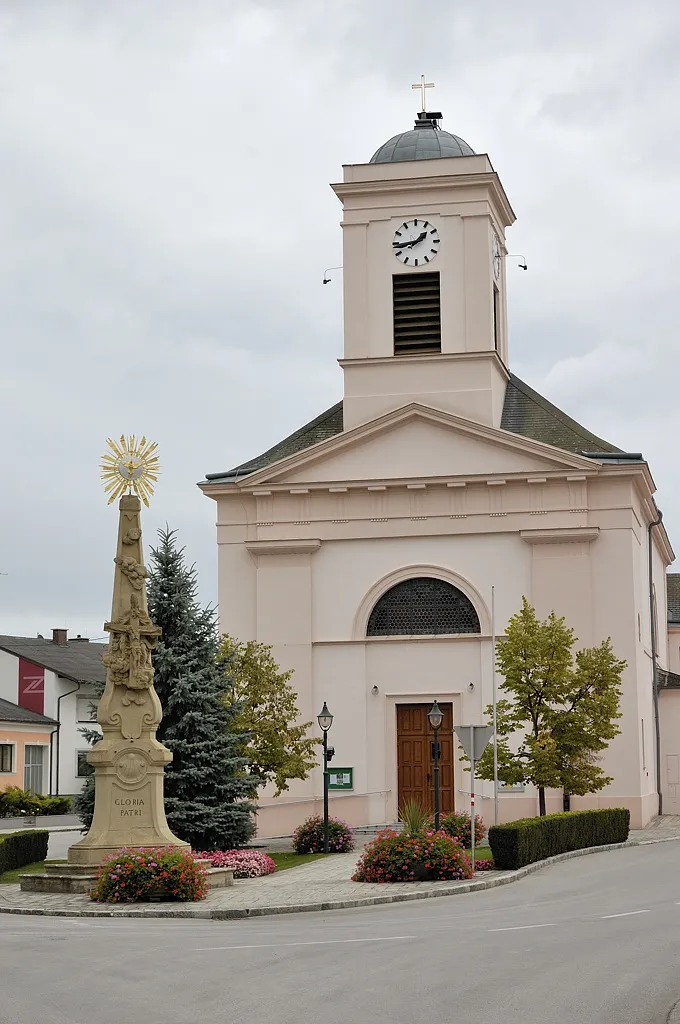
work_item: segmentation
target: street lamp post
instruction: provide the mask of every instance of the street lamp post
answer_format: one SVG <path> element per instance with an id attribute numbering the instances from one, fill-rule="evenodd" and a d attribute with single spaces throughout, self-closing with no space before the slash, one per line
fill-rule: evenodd
<path id="1" fill-rule="evenodd" d="M 427 716 L 434 733 L 434 740 L 432 748 L 434 766 L 433 770 L 434 780 L 434 819 L 435 831 L 438 831 L 440 827 L 440 783 L 439 774 L 440 770 L 439 766 L 440 754 L 438 735 L 443 719 L 443 714 L 436 700 Z"/>
<path id="2" fill-rule="evenodd" d="M 329 751 L 327 740 L 327 735 L 333 721 L 333 716 L 330 712 L 325 701 L 323 707 L 317 718 L 319 726 L 323 733 L 323 778 L 324 800 L 324 854 L 329 854 L 329 780 L 328 767 L 329 755 L 333 757 L 334 751 Z"/>

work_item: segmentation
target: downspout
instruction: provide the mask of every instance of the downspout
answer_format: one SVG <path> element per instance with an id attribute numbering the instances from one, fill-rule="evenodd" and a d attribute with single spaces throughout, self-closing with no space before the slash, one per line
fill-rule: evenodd
<path id="1" fill-rule="evenodd" d="M 55 734 L 57 734 L 59 726 L 57 725 L 50 733 L 50 741 L 49 745 L 50 759 L 49 788 L 49 796 L 53 796 L 54 776 L 54 760 L 53 751 Z"/>
<path id="2" fill-rule="evenodd" d="M 60 759 L 60 729 L 61 725 L 60 712 L 60 704 L 62 699 L 80 690 L 82 683 L 77 683 L 76 687 L 70 691 L 60 695 L 57 699 L 57 723 L 55 748 L 56 752 L 56 770 L 55 795 L 59 796 L 59 781 Z"/>
<path id="3" fill-rule="evenodd" d="M 657 657 L 657 627 L 654 603 L 653 570 L 653 552 L 652 531 L 654 527 L 661 524 L 664 515 L 657 507 L 658 518 L 648 524 L 648 564 L 649 586 L 650 630 L 652 665 L 652 678 L 655 726 L 656 766 L 656 785 L 658 800 L 658 814 L 662 815 L 661 768 L 659 697 Z"/>

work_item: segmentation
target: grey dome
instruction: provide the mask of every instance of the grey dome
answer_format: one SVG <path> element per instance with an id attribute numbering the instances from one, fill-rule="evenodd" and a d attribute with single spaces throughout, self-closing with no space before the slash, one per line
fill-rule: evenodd
<path id="1" fill-rule="evenodd" d="M 415 127 L 388 140 L 371 157 L 370 163 L 383 163 L 400 161 L 457 157 L 475 155 L 473 149 L 462 139 L 438 128 L 434 115 L 421 114 L 415 123 Z"/>

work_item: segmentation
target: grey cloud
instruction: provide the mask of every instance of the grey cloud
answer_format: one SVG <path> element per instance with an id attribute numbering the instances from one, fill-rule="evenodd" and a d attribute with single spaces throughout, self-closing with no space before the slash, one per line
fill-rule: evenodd
<path id="1" fill-rule="evenodd" d="M 160 442 L 164 473 L 144 525 L 147 541 L 168 520 L 198 564 L 205 600 L 215 597 L 214 507 L 194 486 L 204 473 L 228 468 L 266 448 L 341 397 L 342 277 L 321 288 L 323 269 L 342 262 L 338 203 L 327 183 L 341 179 L 341 163 L 364 162 L 385 139 L 410 125 L 418 102 L 410 87 L 423 72 L 437 83 L 432 103 L 445 114 L 445 125 L 491 156 L 519 217 L 509 243 L 530 261 L 528 274 L 508 267 L 513 368 L 587 426 L 623 447 L 642 448 L 653 464 L 670 531 L 680 530 L 680 493 L 674 475 L 678 199 L 676 114 L 679 90 L 676 56 L 680 18 L 674 1 L 550 4 L 429 0 L 414 7 L 411 0 L 224 2 L 220 0 L 121 0 L 113 5 L 84 0 L 7 1 L 0 12 L 0 231 L 0 303 L 3 344 L 0 413 L 4 446 L 0 604 L 5 632 L 44 632 L 57 624 L 99 637 L 109 603 L 116 512 L 106 507 L 97 469 L 106 436 L 143 431 Z"/>

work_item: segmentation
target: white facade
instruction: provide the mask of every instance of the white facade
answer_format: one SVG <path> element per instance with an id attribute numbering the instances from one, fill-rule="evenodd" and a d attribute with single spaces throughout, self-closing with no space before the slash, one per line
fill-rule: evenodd
<path id="1" fill-rule="evenodd" d="M 45 762 L 46 768 L 43 779 L 43 792 L 52 795 L 73 795 L 82 789 L 84 776 L 78 774 L 78 752 L 86 752 L 90 748 L 79 730 L 85 727 L 98 729 L 96 722 L 88 721 L 90 698 L 96 699 L 90 684 L 63 676 L 44 667 L 44 714 L 59 723 L 59 729 L 55 727 L 52 735 L 43 741 L 47 747 Z M 19 704 L 19 655 L 0 649 L 0 698 Z M 102 645 L 91 645 L 100 649 Z"/>
<path id="2" fill-rule="evenodd" d="M 493 685 L 491 595 L 495 590 L 496 628 L 500 634 L 525 595 L 543 618 L 553 609 L 575 629 L 582 648 L 611 637 L 616 655 L 627 660 L 623 681 L 621 732 L 606 752 L 602 768 L 615 779 L 602 793 L 572 800 L 572 807 L 627 806 L 638 828 L 657 812 L 655 735 L 649 605 L 648 528 L 657 516 L 652 477 L 644 461 L 618 456 L 608 445 L 600 459 L 583 455 L 606 445 L 522 385 L 538 427 L 502 426 L 510 398 L 520 385 L 508 370 L 504 259 L 493 258 L 515 216 L 486 155 L 346 166 L 343 183 L 332 186 L 343 204 L 345 346 L 343 424 L 334 436 L 207 480 L 201 487 L 217 504 L 220 627 L 230 634 L 271 644 L 281 667 L 294 669 L 302 719 L 313 721 L 325 700 L 335 717 L 331 739 L 339 766 L 353 767 L 353 791 L 333 794 L 333 810 L 356 824 L 391 822 L 397 817 L 401 750 L 397 725 L 399 706 L 440 701 L 452 705 L 454 724 L 483 724 Z M 447 581 L 469 600 L 479 621 L 479 632 L 442 635 L 368 635 L 369 615 L 381 597 L 401 581 L 424 578 Z M 429 273 L 440 273 L 441 350 L 403 352 L 396 349 L 395 275 Z M 264 793 L 259 814 L 260 835 L 284 834 L 321 805 L 322 778 L 319 770 L 276 801 Z M 427 265 L 402 266 L 395 261 L 394 232 L 414 218 L 436 227 L 442 247 Z M 666 622 L 665 571 L 674 557 L 662 525 L 653 528 L 653 573 L 659 623 Z M 501 793 L 500 820 L 537 813 L 536 792 Z M 457 809 L 470 809 L 470 778 L 454 752 L 452 801 Z M 488 824 L 493 813 L 492 784 L 478 782 L 482 812 Z M 661 626 L 659 663 L 667 668 L 665 630 Z M 548 810 L 562 809 L 561 793 L 549 793 Z"/>

